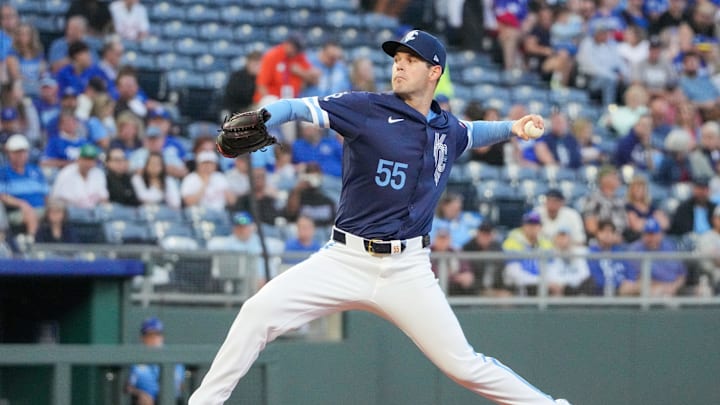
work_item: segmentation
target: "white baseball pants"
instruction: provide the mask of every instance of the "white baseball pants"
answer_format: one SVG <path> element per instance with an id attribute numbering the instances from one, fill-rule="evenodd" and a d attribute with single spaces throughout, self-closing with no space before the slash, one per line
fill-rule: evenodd
<path id="1" fill-rule="evenodd" d="M 431 269 L 428 248 L 422 248 L 421 238 L 410 239 L 403 254 L 375 258 L 364 251 L 361 239 L 347 234 L 347 246 L 331 241 L 321 250 L 272 280 L 242 306 L 200 387 L 190 396 L 189 405 L 213 405 L 225 403 L 238 382 L 247 372 L 267 344 L 285 332 L 297 328 L 314 319 L 344 310 L 365 310 L 387 319 L 406 333 L 426 356 L 447 375 L 459 384 L 499 404 L 518 405 L 546 405 L 555 404 L 552 398 L 531 385 L 497 360 L 475 352 L 468 342 Z"/>

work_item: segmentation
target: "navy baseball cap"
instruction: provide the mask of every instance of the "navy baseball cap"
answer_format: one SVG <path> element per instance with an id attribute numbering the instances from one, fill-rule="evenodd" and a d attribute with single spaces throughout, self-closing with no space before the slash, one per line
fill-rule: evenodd
<path id="1" fill-rule="evenodd" d="M 140 331 L 143 335 L 150 333 L 163 333 L 164 327 L 163 323 L 158 318 L 154 317 L 146 318 L 142 323 Z"/>
<path id="2" fill-rule="evenodd" d="M 382 44 L 382 49 L 389 55 L 394 57 L 399 47 L 403 46 L 409 48 L 419 56 L 430 64 L 440 66 L 443 72 L 446 64 L 446 51 L 444 45 L 434 36 L 423 31 L 417 30 L 412 30 L 406 34 L 400 41 L 387 41 Z"/>
<path id="3" fill-rule="evenodd" d="M 541 218 L 540 214 L 534 211 L 530 211 L 523 215 L 522 219 L 522 223 L 525 224 L 541 224 Z"/>
<path id="4" fill-rule="evenodd" d="M 647 218 L 645 222 L 643 229 L 644 234 L 645 233 L 658 233 L 662 230 L 658 222 L 653 218 Z"/>
<path id="5" fill-rule="evenodd" d="M 148 110 L 147 118 L 148 120 L 156 118 L 160 118 L 168 120 L 171 120 L 171 116 L 169 111 L 166 109 L 162 107 L 158 107 L 149 111 Z"/>
<path id="6" fill-rule="evenodd" d="M 253 223 L 253 219 L 252 217 L 249 213 L 245 211 L 240 211 L 242 212 L 237 212 L 233 217 L 233 223 L 236 225 L 249 225 Z"/>

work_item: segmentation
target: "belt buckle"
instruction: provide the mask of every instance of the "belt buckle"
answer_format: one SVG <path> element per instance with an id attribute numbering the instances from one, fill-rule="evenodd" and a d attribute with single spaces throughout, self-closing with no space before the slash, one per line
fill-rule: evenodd
<path id="1" fill-rule="evenodd" d="M 367 241 L 369 242 L 368 243 L 366 251 L 371 255 L 374 256 L 380 256 L 385 255 L 382 253 L 378 253 L 374 251 L 373 247 L 373 243 L 379 243 L 384 242 L 380 239 L 371 239 Z"/>

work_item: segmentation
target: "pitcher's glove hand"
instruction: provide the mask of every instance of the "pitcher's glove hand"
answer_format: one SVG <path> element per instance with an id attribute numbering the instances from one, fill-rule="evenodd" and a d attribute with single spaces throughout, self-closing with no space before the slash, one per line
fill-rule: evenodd
<path id="1" fill-rule="evenodd" d="M 264 109 L 233 114 L 230 118 L 226 118 L 222 125 L 222 129 L 216 140 L 217 149 L 224 157 L 234 158 L 239 155 L 256 151 L 277 143 L 277 139 L 268 133 L 265 123 L 270 119 L 271 115 L 268 111 Z"/>

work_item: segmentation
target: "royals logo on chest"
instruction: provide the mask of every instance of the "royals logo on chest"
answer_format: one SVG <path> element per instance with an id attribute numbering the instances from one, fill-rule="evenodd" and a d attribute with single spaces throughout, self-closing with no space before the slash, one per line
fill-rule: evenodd
<path id="1" fill-rule="evenodd" d="M 447 156 L 448 148 L 445 142 L 447 134 L 441 134 L 435 131 L 434 140 L 433 154 L 435 162 L 434 180 L 437 187 L 442 174 L 444 172 L 447 162 Z"/>

